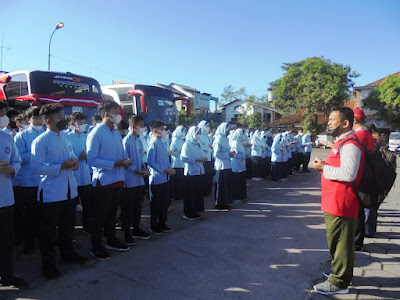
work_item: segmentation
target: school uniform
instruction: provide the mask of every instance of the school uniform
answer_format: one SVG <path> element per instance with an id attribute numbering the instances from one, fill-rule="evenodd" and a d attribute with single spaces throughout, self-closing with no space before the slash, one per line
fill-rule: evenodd
<path id="1" fill-rule="evenodd" d="M 271 159 L 272 168 L 271 173 L 271 179 L 274 181 L 278 181 L 282 179 L 283 177 L 283 150 L 280 149 L 283 148 L 282 141 L 282 134 L 278 134 L 273 138 L 273 143 L 271 149 L 272 154 Z"/>
<path id="2" fill-rule="evenodd" d="M 271 176 L 271 158 L 272 154 L 271 149 L 273 141 L 272 136 L 271 138 L 271 133 L 269 130 L 267 133 L 267 138 L 266 143 L 267 147 L 266 150 L 266 167 L 267 177 Z"/>
<path id="3" fill-rule="evenodd" d="M 305 158 L 303 167 L 303 171 L 308 172 L 308 165 L 310 161 L 311 153 L 313 148 L 312 143 L 311 136 L 307 134 L 305 134 L 302 139 L 303 145 L 305 146 L 304 148 L 305 154 Z"/>
<path id="4" fill-rule="evenodd" d="M 252 166 L 252 177 L 255 178 L 261 178 L 262 176 L 262 146 L 262 142 L 260 138 L 261 132 L 258 130 L 256 130 L 252 138 L 251 156 Z"/>
<path id="5" fill-rule="evenodd" d="M 136 171 L 141 171 L 146 168 L 142 158 L 143 158 L 143 145 L 140 138 L 133 135 L 130 132 L 123 140 L 123 147 L 126 154 L 132 161 L 132 166 L 126 169 L 125 170 L 125 186 L 123 190 L 123 195 L 121 199 L 121 223 L 122 231 L 129 232 L 132 226 L 134 232 L 139 232 L 140 228 L 141 214 L 142 210 L 143 194 L 145 183 L 143 176 L 136 173 Z"/>
<path id="6" fill-rule="evenodd" d="M 246 166 L 246 177 L 247 179 L 251 179 L 252 175 L 251 166 L 252 165 L 251 160 L 251 147 L 245 147 L 246 159 L 245 158 Z M 246 143 L 251 143 L 251 139 L 250 139 L 248 134 L 247 134 L 245 130 L 243 142 Z"/>
<path id="7" fill-rule="evenodd" d="M 165 143 L 160 138 L 152 137 L 149 143 L 148 154 L 148 165 L 150 169 L 149 185 L 150 191 L 150 207 L 151 213 L 150 219 L 151 227 L 155 229 L 162 229 L 165 225 L 167 218 L 168 208 L 170 204 L 169 183 L 169 175 L 163 170 L 171 168 L 170 160 L 168 154 L 168 149 Z"/>
<path id="8" fill-rule="evenodd" d="M 33 243 L 34 237 L 38 235 L 39 229 L 39 207 L 37 199 L 38 189 L 40 181 L 40 175 L 33 175 L 31 167 L 31 147 L 33 140 L 43 133 L 45 132 L 45 129 L 37 130 L 29 125 L 29 128 L 17 134 L 14 139 L 22 160 L 21 169 L 18 174 L 19 180 L 18 196 L 15 199 L 15 208 L 16 228 L 23 237 L 25 241 L 25 251 L 31 251 L 33 248 Z"/>
<path id="9" fill-rule="evenodd" d="M 232 175 L 233 183 L 232 185 L 233 189 L 232 194 L 234 200 L 245 200 L 247 197 L 246 174 L 246 161 L 245 163 L 246 156 L 246 152 L 243 143 L 244 138 L 244 134 L 242 129 L 238 129 L 233 133 L 230 145 L 231 147 L 231 151 L 235 151 L 237 153 L 231 158 L 232 166 Z"/>
<path id="10" fill-rule="evenodd" d="M 226 136 L 227 129 L 229 125 L 225 123 L 220 124 L 216 131 L 215 140 L 213 144 L 213 148 L 215 160 L 214 167 L 216 171 L 215 180 L 216 184 L 215 195 L 215 205 L 223 207 L 233 202 L 232 195 L 232 175 L 231 164 L 230 147 L 228 139 Z"/>
<path id="11" fill-rule="evenodd" d="M 205 175 L 205 170 L 202 162 L 196 162 L 204 157 L 203 152 L 198 141 L 196 139 L 196 135 L 200 128 L 198 127 L 192 126 L 187 133 L 186 140 L 183 146 L 181 156 L 184 163 L 184 182 L 183 186 L 184 194 L 184 217 L 193 218 L 199 218 L 199 212 L 204 212 L 204 201 L 203 178 Z"/>
<path id="12" fill-rule="evenodd" d="M 91 231 L 92 253 L 104 251 L 103 241 L 103 236 L 107 237 L 106 247 L 123 251 L 129 249 L 118 241 L 115 230 L 116 222 L 116 216 L 120 200 L 121 191 L 125 183 L 125 168 L 122 166 L 114 167 L 115 162 L 121 159 L 126 159 L 127 157 L 122 144 L 122 138 L 118 130 L 111 129 L 105 124 L 98 124 L 88 136 L 86 145 L 87 149 L 87 158 L 89 165 L 93 168 L 92 187 L 92 213 L 93 223 Z"/>
<path id="13" fill-rule="evenodd" d="M 14 256 L 13 258 L 14 248 L 14 197 L 12 181 L 18 172 L 21 166 L 21 159 L 16 145 L 12 136 L 4 131 L 0 131 L 0 159 L 5 161 L 13 167 L 15 171 L 14 175 L 4 174 L 0 174 L 0 239 L 0 276 L 2 280 L 13 276 Z"/>
<path id="14" fill-rule="evenodd" d="M 203 183 L 204 195 L 207 196 L 211 195 L 212 191 L 213 178 L 214 174 L 214 165 L 212 157 L 212 148 L 209 146 L 213 144 L 213 138 L 209 134 L 206 129 L 208 122 L 203 120 L 197 125 L 201 130 L 201 134 L 199 142 L 200 147 L 203 152 L 203 157 L 207 157 L 207 161 L 203 163 L 205 171 L 204 181 Z"/>
<path id="15" fill-rule="evenodd" d="M 176 174 L 170 177 L 170 191 L 172 199 L 177 200 L 183 199 L 183 191 L 182 187 L 184 172 L 184 164 L 181 158 L 181 153 L 184 142 L 183 139 L 182 134 L 184 134 L 184 127 L 180 125 L 175 130 L 172 135 L 172 141 L 169 150 L 172 151 L 171 162 L 172 160 L 172 168 L 175 168 Z"/>
<path id="16" fill-rule="evenodd" d="M 77 183 L 78 189 L 78 193 L 81 203 L 83 209 L 82 212 L 82 226 L 84 231 L 90 232 L 92 224 L 91 211 L 92 182 L 90 173 L 91 171 L 87 159 L 79 160 L 79 169 L 73 172 Z M 88 133 L 84 132 L 79 134 L 74 131 L 70 131 L 67 135 L 72 145 L 73 151 L 77 159 L 83 151 L 87 153 L 86 145 Z"/>
<path id="17" fill-rule="evenodd" d="M 76 199 L 78 195 L 76 181 L 72 169 L 67 169 L 61 170 L 61 166 L 67 159 L 76 158 L 69 140 L 66 133 L 62 131 L 57 133 L 48 129 L 32 142 L 31 155 L 31 167 L 33 175 L 41 175 L 41 178 L 38 189 L 38 199 L 40 202 L 40 226 L 39 241 L 42 258 L 43 273 L 51 273 L 56 272 L 56 256 L 55 247 L 57 239 L 62 260 L 67 260 L 72 259 L 75 255 L 72 242 L 75 225 L 75 209 Z M 58 229 L 57 235 L 56 228 Z"/>
<path id="18" fill-rule="evenodd" d="M 297 158 L 297 156 L 295 144 L 292 143 L 295 141 L 294 135 L 291 133 L 290 132 L 289 140 L 291 144 L 290 148 L 291 152 L 291 156 L 292 156 L 291 160 L 289 162 L 291 171 L 291 175 L 292 174 L 295 167 L 296 162 Z"/>
<path id="19" fill-rule="evenodd" d="M 298 134 L 294 137 L 297 141 L 297 143 L 295 145 L 297 155 L 297 159 L 294 170 L 298 171 L 300 170 L 300 166 L 303 165 L 303 172 L 304 170 L 305 152 L 304 150 L 302 136 Z"/>

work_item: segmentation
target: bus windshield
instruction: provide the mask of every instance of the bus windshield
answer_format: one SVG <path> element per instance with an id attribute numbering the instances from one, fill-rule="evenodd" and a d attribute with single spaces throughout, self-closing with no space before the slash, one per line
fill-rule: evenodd
<path id="1" fill-rule="evenodd" d="M 30 73 L 31 89 L 32 94 L 36 94 L 47 95 L 57 97 L 63 97 L 86 98 L 102 100 L 102 96 L 100 87 L 97 81 L 91 78 L 69 74 L 56 73 L 52 72 L 34 71 Z"/>
<path id="2" fill-rule="evenodd" d="M 148 113 L 149 122 L 156 119 L 161 119 L 164 123 L 168 124 L 172 124 L 174 121 L 175 113 L 175 109 L 173 100 L 158 96 L 153 96 L 151 95 L 147 97 Z M 151 120 L 149 119 L 154 118 Z"/>

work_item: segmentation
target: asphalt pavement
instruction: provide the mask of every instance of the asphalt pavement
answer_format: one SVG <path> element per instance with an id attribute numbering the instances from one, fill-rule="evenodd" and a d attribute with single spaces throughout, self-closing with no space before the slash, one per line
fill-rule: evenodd
<path id="1" fill-rule="evenodd" d="M 174 201 L 170 209 L 168 225 L 174 230 L 170 233 L 144 241 L 140 240 L 130 251 L 123 253 L 112 252 L 111 261 L 100 262 L 93 259 L 85 266 L 60 266 L 63 276 L 57 280 L 47 281 L 40 274 L 40 257 L 38 253 L 28 256 L 22 254 L 22 245 L 17 248 L 16 272 L 31 281 L 30 290 L 20 291 L 0 287 L 0 297 L 10 299 L 200 299 L 330 299 L 326 296 L 318 295 L 312 290 L 313 284 L 323 281 L 322 271 L 329 267 L 329 254 L 327 249 L 323 214 L 320 209 L 320 174 L 314 170 L 309 174 L 291 176 L 288 182 L 276 183 L 269 180 L 257 181 L 248 181 L 248 202 L 234 205 L 234 209 L 227 211 L 214 211 L 212 197 L 206 198 L 206 210 L 201 221 L 182 220 L 182 201 Z M 354 276 L 350 294 L 331 297 L 331 299 L 400 299 L 400 192 L 400 178 L 379 211 L 378 232 L 375 238 L 366 238 L 364 251 L 356 253 Z M 88 255 L 90 242 L 88 237 L 82 233 L 78 225 L 75 246 L 80 253 Z M 323 158 L 327 156 L 328 150 L 316 149 L 313 154 Z M 148 202 L 144 208 L 143 225 L 148 226 Z"/>

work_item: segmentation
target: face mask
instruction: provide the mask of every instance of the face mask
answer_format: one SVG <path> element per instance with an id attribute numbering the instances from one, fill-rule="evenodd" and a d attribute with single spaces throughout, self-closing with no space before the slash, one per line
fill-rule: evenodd
<path id="1" fill-rule="evenodd" d="M 32 128 L 38 131 L 42 130 L 43 128 L 43 126 L 32 125 Z"/>
<path id="2" fill-rule="evenodd" d="M 122 120 L 122 118 L 120 114 L 113 115 L 115 114 L 110 114 L 111 118 L 109 119 L 116 125 L 118 125 Z"/>
<path id="3" fill-rule="evenodd" d="M 182 133 L 182 138 L 183 140 L 186 136 L 186 133 Z"/>
<path id="4" fill-rule="evenodd" d="M 210 133 L 210 127 L 208 126 L 206 126 L 205 129 L 207 133 Z"/>
<path id="5" fill-rule="evenodd" d="M 0 128 L 4 128 L 8 126 L 9 122 L 9 119 L 7 115 L 2 116 L 4 117 L 0 117 Z"/>
<path id="6" fill-rule="evenodd" d="M 200 136 L 200 134 L 196 134 L 196 141 L 199 141 L 200 139 L 201 134 Z"/>
<path id="7" fill-rule="evenodd" d="M 331 137 L 336 137 L 340 136 L 340 134 L 342 130 L 341 126 L 343 125 L 340 125 L 334 129 L 330 129 L 328 124 L 326 129 L 327 133 L 327 134 L 333 136 Z"/>
<path id="8" fill-rule="evenodd" d="M 61 130 L 65 130 L 69 121 L 65 119 L 61 119 L 60 121 L 56 123 L 56 127 L 61 131 Z"/>
<path id="9" fill-rule="evenodd" d="M 167 136 L 167 132 L 164 130 L 160 131 L 159 132 L 159 133 L 161 137 L 161 138 L 165 138 Z"/>
<path id="10" fill-rule="evenodd" d="M 299 136 L 303 136 L 303 133 L 299 133 L 298 132 Z"/>
<path id="11" fill-rule="evenodd" d="M 83 124 L 81 125 L 77 125 L 77 130 L 78 128 L 79 132 L 83 133 L 86 129 L 87 124 Z"/>
<path id="12" fill-rule="evenodd" d="M 23 125 L 22 123 L 22 127 L 24 131 L 25 130 L 29 128 L 31 126 L 27 125 Z"/>
<path id="13" fill-rule="evenodd" d="M 145 133 L 146 128 L 142 127 L 143 128 L 135 128 L 135 130 L 136 134 L 140 135 L 144 133 Z"/>

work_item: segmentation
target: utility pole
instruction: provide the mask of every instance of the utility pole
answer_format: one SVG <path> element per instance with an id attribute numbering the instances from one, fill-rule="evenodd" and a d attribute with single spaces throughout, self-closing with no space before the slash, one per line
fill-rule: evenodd
<path id="1" fill-rule="evenodd" d="M 4 46 L 4 31 L 2 34 L 2 42 L 0 47 L 1 49 L 0 67 L 0 70 L 4 69 L 3 68 L 3 49 L 5 49 L 9 50 L 10 48 Z"/>

